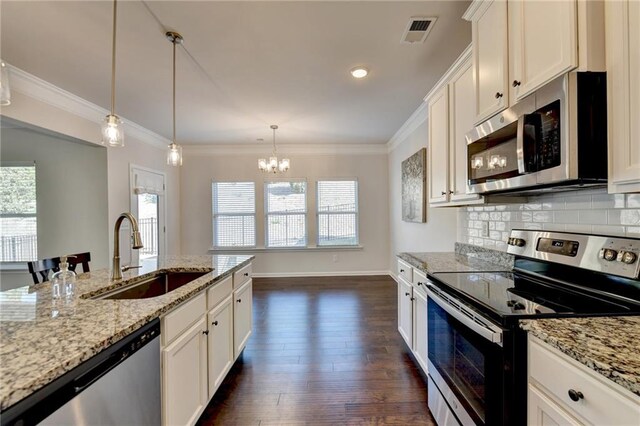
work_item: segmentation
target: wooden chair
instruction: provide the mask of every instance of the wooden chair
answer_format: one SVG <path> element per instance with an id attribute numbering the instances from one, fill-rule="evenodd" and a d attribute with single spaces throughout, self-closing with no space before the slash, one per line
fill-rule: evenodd
<path id="1" fill-rule="evenodd" d="M 26 263 L 35 284 L 49 280 L 49 274 L 59 271 L 60 257 L 54 257 L 56 258 L 43 259 Z M 69 265 L 69 270 L 74 271 L 79 264 L 82 265 L 82 272 L 89 272 L 90 270 L 89 263 L 91 260 L 90 252 L 87 252 L 69 255 L 67 261 Z M 43 279 L 39 282 L 39 275 Z"/>

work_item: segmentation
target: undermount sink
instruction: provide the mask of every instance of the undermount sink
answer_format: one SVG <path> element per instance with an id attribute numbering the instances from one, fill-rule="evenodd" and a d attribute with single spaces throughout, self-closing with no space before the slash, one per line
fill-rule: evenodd
<path id="1" fill-rule="evenodd" d="M 156 297 L 170 292 L 191 282 L 209 272 L 162 272 L 143 280 L 108 293 L 105 295 L 98 295 L 95 299 L 142 299 Z"/>

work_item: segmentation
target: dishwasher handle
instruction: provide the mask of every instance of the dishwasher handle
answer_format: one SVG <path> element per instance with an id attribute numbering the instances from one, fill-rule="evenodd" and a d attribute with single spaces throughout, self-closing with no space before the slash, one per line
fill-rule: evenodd
<path id="1" fill-rule="evenodd" d="M 91 370 L 78 377 L 74 381 L 74 390 L 76 394 L 81 392 L 116 367 L 129 356 L 128 352 L 123 353 L 117 353 L 113 354 L 106 360 Z"/>

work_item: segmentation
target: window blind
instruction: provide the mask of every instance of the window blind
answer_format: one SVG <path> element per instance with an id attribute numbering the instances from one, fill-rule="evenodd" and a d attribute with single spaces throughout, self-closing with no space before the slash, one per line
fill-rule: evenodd
<path id="1" fill-rule="evenodd" d="M 0 238 L 1 242 L 0 261 L 5 262 L 31 261 L 37 259 L 37 227 L 36 204 L 36 170 L 34 162 L 27 165 L 0 165 Z"/>
<path id="2" fill-rule="evenodd" d="M 256 245 L 255 224 L 255 182 L 214 182 L 212 186 L 213 234 L 214 247 L 252 247 Z"/>
<path id="3" fill-rule="evenodd" d="M 265 182 L 266 243 L 266 247 L 304 247 L 307 243 L 306 220 L 306 181 L 285 181 L 281 182 Z"/>
<path id="4" fill-rule="evenodd" d="M 354 180 L 328 180 L 317 182 L 318 228 L 318 246 L 334 245 L 338 246 L 357 245 L 359 240 L 358 229 L 358 182 Z"/>

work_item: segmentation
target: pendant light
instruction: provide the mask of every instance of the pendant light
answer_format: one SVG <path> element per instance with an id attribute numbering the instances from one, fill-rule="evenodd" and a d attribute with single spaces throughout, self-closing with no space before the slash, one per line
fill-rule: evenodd
<path id="1" fill-rule="evenodd" d="M 279 161 L 277 155 L 275 139 L 275 134 L 278 127 L 277 125 L 271 125 L 270 127 L 273 131 L 273 142 L 272 155 L 268 161 L 264 158 L 260 158 L 258 161 L 258 166 L 260 171 L 267 173 L 272 173 L 276 174 L 279 172 L 285 172 L 289 170 L 290 166 L 290 161 L 288 158 L 284 158 Z"/>
<path id="2" fill-rule="evenodd" d="M 182 36 L 176 32 L 167 32 L 166 36 L 169 41 L 173 43 L 173 95 L 172 93 L 173 101 L 173 133 L 172 142 L 168 147 L 167 164 L 173 166 L 182 166 L 182 147 L 176 143 L 176 50 L 177 44 L 182 44 L 183 40 Z"/>
<path id="3" fill-rule="evenodd" d="M 11 101 L 11 96 L 9 82 L 9 74 L 8 76 L 9 71 L 7 66 L 4 61 L 0 60 L 0 106 L 6 106 L 10 105 Z"/>
<path id="4" fill-rule="evenodd" d="M 115 88 L 116 66 L 116 29 L 117 7 L 117 0 L 113 0 L 113 20 L 112 43 L 112 67 L 111 102 L 111 107 L 110 114 L 105 117 L 102 124 L 102 144 L 114 147 L 124 147 L 124 132 L 122 120 L 115 114 Z"/>

